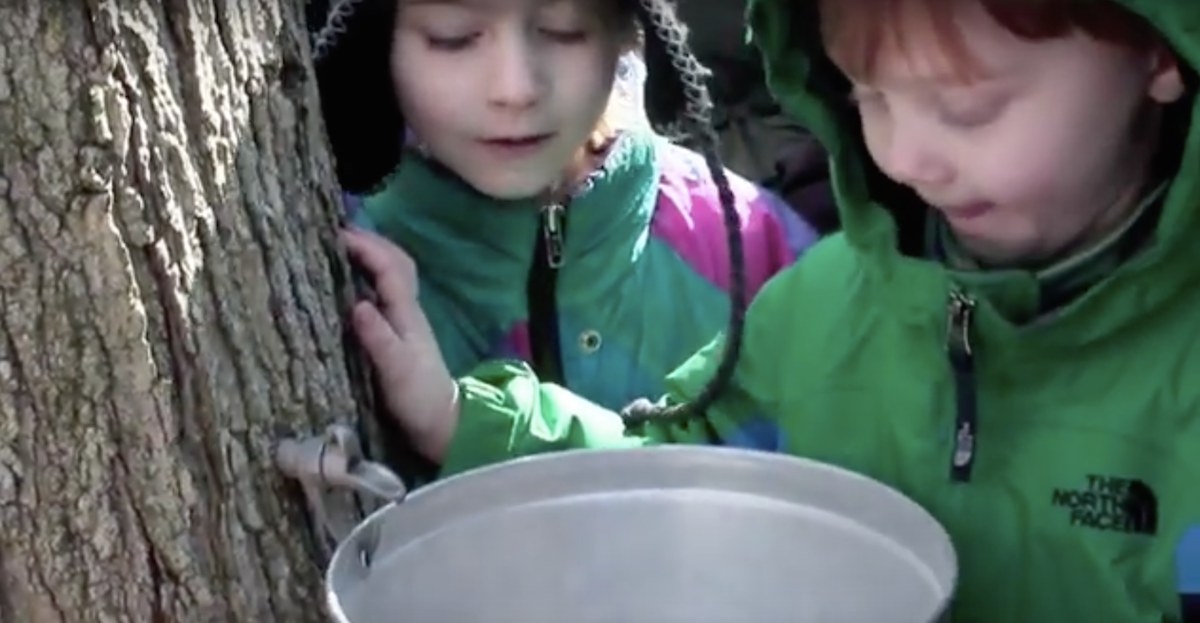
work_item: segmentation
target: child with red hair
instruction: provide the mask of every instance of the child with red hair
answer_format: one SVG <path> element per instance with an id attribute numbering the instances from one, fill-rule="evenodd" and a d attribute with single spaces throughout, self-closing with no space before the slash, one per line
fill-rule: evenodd
<path id="1" fill-rule="evenodd" d="M 396 319 L 396 353 L 377 362 L 393 380 L 392 413 L 448 475 L 490 461 L 569 447 L 621 447 L 674 442 L 736 444 L 750 428 L 767 448 L 835 464 L 888 483 L 929 510 L 947 528 L 957 549 L 961 574 L 949 619 L 974 623 L 1074 621 L 1097 623 L 1195 621 L 1200 577 L 1200 493 L 1200 382 L 1200 149 L 1195 70 L 1200 63 L 1200 3 L 1139 0 L 751 0 L 750 25 L 779 103 L 828 149 L 844 231 L 817 243 L 802 260 L 773 279 L 750 305 L 744 335 L 718 339 L 669 376 L 668 396 L 658 404 L 638 403 L 621 416 L 538 381 L 525 367 L 492 363 L 459 380 L 422 362 L 432 342 L 409 322 L 416 304 L 399 295 L 386 302 Z M 701 390 L 723 361 L 720 353 L 741 351 L 730 383 L 718 396 Z M 354 249 L 386 283 L 403 284 L 384 259 L 359 246 Z M 432 406 L 422 395 L 456 385 L 459 397 L 452 409 Z"/>

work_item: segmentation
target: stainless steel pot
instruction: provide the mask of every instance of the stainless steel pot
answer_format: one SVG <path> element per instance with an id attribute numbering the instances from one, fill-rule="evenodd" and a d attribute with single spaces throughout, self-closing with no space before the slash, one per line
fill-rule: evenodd
<path id="1" fill-rule="evenodd" d="M 714 447 L 671 446 L 641 449 L 576 451 L 531 457 L 469 472 L 434 484 L 379 509 L 351 531 L 335 552 L 327 572 L 328 601 L 335 623 L 727 623 L 746 620 L 761 623 L 932 623 L 943 620 L 957 577 L 956 556 L 946 532 L 929 514 L 893 489 L 848 471 L 788 456 Z"/>

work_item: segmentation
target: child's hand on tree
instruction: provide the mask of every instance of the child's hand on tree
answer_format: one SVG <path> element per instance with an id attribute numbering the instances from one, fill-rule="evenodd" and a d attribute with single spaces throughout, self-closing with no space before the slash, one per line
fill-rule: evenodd
<path id="1" fill-rule="evenodd" d="M 376 299 L 359 301 L 352 310 L 350 320 L 354 332 L 378 373 L 386 408 L 393 418 L 410 437 L 416 449 L 434 462 L 440 462 L 458 421 L 458 386 L 445 365 L 431 328 L 418 302 L 418 283 L 415 263 L 402 249 L 376 234 L 356 229 L 343 230 L 342 238 L 352 261 L 365 271 L 373 283 Z"/>

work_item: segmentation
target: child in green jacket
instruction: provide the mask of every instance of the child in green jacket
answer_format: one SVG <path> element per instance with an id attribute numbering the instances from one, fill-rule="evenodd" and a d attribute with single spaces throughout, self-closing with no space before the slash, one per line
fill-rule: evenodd
<path id="1" fill-rule="evenodd" d="M 424 2 L 420 0 L 341 0 L 318 35 L 317 75 L 325 118 L 350 221 L 399 245 L 419 269 L 419 297 L 447 367 L 458 376 L 491 359 L 516 358 L 529 363 L 543 381 L 553 381 L 611 409 L 665 391 L 664 376 L 722 329 L 739 320 L 746 304 L 764 283 L 812 243 L 817 233 L 779 198 L 722 167 L 709 117 L 701 68 L 683 45 L 683 28 L 664 0 L 514 0 L 499 2 Z M 701 143 L 697 152 L 687 150 L 650 131 L 641 91 L 655 95 L 654 122 L 674 121 Z M 740 242 L 741 252 L 729 253 L 730 242 Z"/>
<path id="2" fill-rule="evenodd" d="M 722 443 L 751 427 L 770 430 L 771 449 L 839 465 L 892 485 L 929 510 L 952 535 L 962 567 L 951 619 L 972 622 L 1186 622 L 1179 595 L 1196 589 L 1200 561 L 1175 551 L 1200 518 L 1200 186 L 1200 146 L 1195 71 L 1200 62 L 1200 3 L 1139 0 L 753 0 L 748 14 L 753 35 L 767 63 L 769 84 L 785 109 L 820 139 L 828 151 L 845 231 L 820 242 L 765 287 L 749 308 L 744 336 L 720 337 L 672 374 L 664 403 L 613 413 L 537 379 L 524 366 L 494 362 L 455 382 L 439 365 L 406 276 L 389 270 L 389 248 L 357 233 L 346 236 L 352 253 L 375 272 L 391 323 L 390 350 L 376 362 L 392 381 L 391 412 L 446 475 L 489 462 L 568 447 L 623 447 L 659 443 Z M 714 395 L 710 381 L 741 351 L 726 387 Z"/>

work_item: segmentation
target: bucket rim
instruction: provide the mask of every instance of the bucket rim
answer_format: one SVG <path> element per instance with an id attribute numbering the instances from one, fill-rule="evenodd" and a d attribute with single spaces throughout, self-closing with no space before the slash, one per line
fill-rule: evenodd
<path id="1" fill-rule="evenodd" d="M 716 463 L 723 469 L 735 468 L 740 464 L 749 469 L 798 469 L 812 476 L 821 476 L 862 487 L 879 496 L 884 496 L 889 507 L 902 508 L 919 518 L 928 537 L 937 541 L 944 559 L 938 560 L 923 554 L 916 545 L 902 541 L 857 517 L 838 515 L 908 551 L 939 586 L 944 595 L 932 621 L 941 621 L 948 613 L 954 596 L 957 592 L 961 572 L 957 549 L 944 525 L 924 507 L 892 485 L 837 465 L 800 456 L 735 447 L 665 444 L 627 448 L 568 449 L 537 454 L 486 465 L 458 473 L 412 491 L 402 499 L 392 501 L 380 507 L 359 523 L 336 549 L 324 574 L 326 600 L 337 621 L 347 621 L 337 590 L 339 581 L 347 576 L 347 569 L 357 566 L 364 575 L 370 572 L 362 557 L 380 525 L 407 505 L 434 503 L 467 480 L 498 479 L 509 473 L 519 473 L 564 460 L 604 462 L 616 457 L 641 457 L 671 455 L 677 458 Z M 687 488 L 759 495 L 729 488 L 696 486 Z M 525 504 L 568 496 L 551 494 Z M 453 520 L 439 529 L 445 528 L 468 517 Z M 635 490 L 641 487 L 633 486 L 625 490 Z M 661 487 L 679 489 L 686 487 Z"/>

